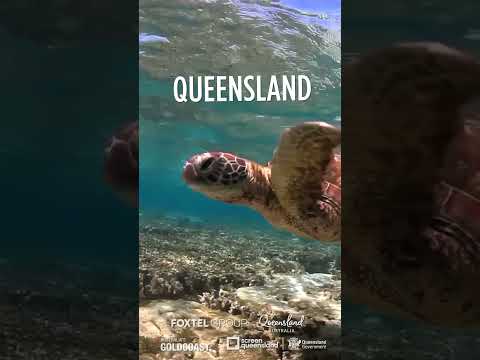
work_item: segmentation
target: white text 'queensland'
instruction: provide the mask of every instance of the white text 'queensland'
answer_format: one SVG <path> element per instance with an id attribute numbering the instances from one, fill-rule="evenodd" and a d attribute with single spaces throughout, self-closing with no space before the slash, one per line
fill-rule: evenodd
<path id="1" fill-rule="evenodd" d="M 310 97 L 311 91 L 311 83 L 309 78 L 304 75 L 293 75 L 271 76 L 267 82 L 260 76 L 247 75 L 249 76 L 189 76 L 187 77 L 179 76 L 175 78 L 173 88 L 175 100 L 178 102 L 239 102 L 246 101 L 244 102 L 258 101 L 256 102 L 305 101 Z"/>

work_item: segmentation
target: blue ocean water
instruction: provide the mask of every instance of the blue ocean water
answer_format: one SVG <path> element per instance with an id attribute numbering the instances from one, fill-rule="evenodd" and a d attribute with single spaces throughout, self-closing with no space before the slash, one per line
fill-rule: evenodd
<path id="1" fill-rule="evenodd" d="M 141 121 L 140 204 L 142 216 L 165 215 L 190 217 L 206 223 L 236 225 L 245 224 L 267 230 L 274 231 L 259 214 L 247 208 L 216 202 L 190 190 L 180 178 L 184 161 L 196 153 L 215 150 L 232 152 L 261 163 L 269 161 L 282 130 L 296 123 L 309 120 L 322 120 L 340 126 L 340 65 L 339 2 L 290 1 L 269 3 L 244 1 L 201 3 L 183 2 L 181 8 L 170 8 L 167 2 L 156 1 L 140 9 L 140 117 Z M 266 78 L 271 74 L 307 74 L 312 80 L 313 91 L 309 100 L 302 103 L 219 103 L 209 104 L 175 103 L 173 99 L 173 76 L 203 75 L 207 74 L 260 74 Z M 285 35 L 282 41 L 279 34 Z"/>
<path id="2" fill-rule="evenodd" d="M 270 160 L 281 132 L 284 128 L 306 120 L 325 119 L 335 124 L 338 113 L 333 105 L 330 114 L 324 112 L 320 114 L 306 111 L 297 112 L 294 105 L 271 105 L 256 110 L 255 104 L 247 105 L 240 104 L 214 105 L 206 107 L 198 106 L 198 109 L 191 109 L 191 113 L 175 115 L 175 107 L 182 110 L 183 105 L 173 105 L 172 114 L 168 113 L 166 118 L 154 120 L 143 118 L 141 124 L 140 206 L 142 214 L 176 215 L 196 218 L 206 222 L 227 224 L 250 223 L 254 226 L 270 228 L 259 214 L 244 207 L 226 204 L 211 200 L 187 187 L 181 178 L 181 174 L 184 163 L 189 157 L 196 153 L 219 150 L 235 153 L 263 164 Z M 141 82 L 141 91 L 147 92 L 152 89 L 157 89 L 158 93 L 165 88 L 165 102 L 171 95 L 171 82 L 148 79 L 148 75 L 143 74 Z M 333 89 L 330 96 L 334 102 L 340 99 Z"/>
<path id="3" fill-rule="evenodd" d="M 123 205 L 103 180 L 103 148 L 106 141 L 121 125 L 135 119 L 136 100 L 138 69 L 135 57 L 127 55 L 137 50 L 128 44 L 106 48 L 104 44 L 92 42 L 88 48 L 70 47 L 53 48 L 1 31 L 0 35 L 6 54 L 1 60 L 4 85 L 0 91 L 3 100 L 2 115 L 5 120 L 2 129 L 3 139 L 0 150 L 4 158 L 1 165 L 3 186 L 2 203 L 5 210 L 2 219 L 2 236 L 0 257 L 19 262 L 109 263 L 117 265 L 123 261 L 129 262 L 136 245 L 130 241 L 136 237 L 135 210 Z"/>

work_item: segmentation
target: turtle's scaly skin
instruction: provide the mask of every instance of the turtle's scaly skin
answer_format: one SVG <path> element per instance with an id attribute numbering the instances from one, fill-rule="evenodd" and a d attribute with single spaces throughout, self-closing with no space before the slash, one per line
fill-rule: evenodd
<path id="1" fill-rule="evenodd" d="M 260 213 L 273 225 L 304 237 L 327 241 L 340 241 L 341 183 L 341 163 L 340 156 L 332 151 L 338 144 L 340 140 L 339 130 L 325 123 L 313 122 L 299 125 L 285 131 L 272 161 L 265 166 L 230 153 L 220 152 L 208 152 L 192 156 L 184 166 L 183 177 L 189 186 L 211 198 L 229 203 L 243 204 L 253 208 Z"/>
<path id="2" fill-rule="evenodd" d="M 139 142 L 138 127 L 138 121 L 128 124 L 110 138 L 105 149 L 105 154 L 104 171 L 106 180 L 110 186 L 133 206 L 138 206 L 138 162 L 138 146 Z"/>
<path id="3" fill-rule="evenodd" d="M 285 213 L 271 187 L 271 171 L 269 166 L 265 166 L 230 153 L 220 152 L 208 152 L 192 156 L 186 163 L 184 168 L 183 177 L 191 188 L 200 192 L 213 199 L 229 203 L 234 203 L 249 206 L 260 212 L 272 225 L 297 233 L 299 232 L 294 226 L 294 221 Z M 301 236 L 308 236 L 302 232 Z"/>
<path id="4" fill-rule="evenodd" d="M 343 121 L 348 125 L 343 129 L 348 140 L 342 148 L 352 159 L 344 169 L 344 207 L 342 252 L 343 288 L 347 297 L 380 308 L 437 324 L 453 326 L 480 326 L 480 289 L 477 281 L 480 277 L 480 207 L 478 181 L 480 173 L 480 141 L 479 122 L 472 120 L 480 111 L 476 98 L 480 95 L 480 64 L 468 56 L 438 44 L 404 44 L 375 52 L 345 66 L 342 77 Z"/>

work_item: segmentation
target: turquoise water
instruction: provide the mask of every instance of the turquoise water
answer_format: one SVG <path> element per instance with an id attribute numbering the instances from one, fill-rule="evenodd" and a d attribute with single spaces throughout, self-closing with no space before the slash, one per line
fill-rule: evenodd
<path id="1" fill-rule="evenodd" d="M 340 64 L 339 1 L 326 2 L 323 7 L 312 1 L 276 3 L 246 1 L 184 2 L 174 8 L 166 1 L 145 1 L 140 7 L 140 59 L 141 69 L 140 80 L 141 158 L 140 170 L 141 178 L 140 204 L 142 216 L 166 215 L 190 217 L 209 223 L 240 224 L 272 230 L 262 217 L 250 209 L 216 202 L 190 190 L 181 179 L 182 164 L 193 154 L 206 151 L 217 150 L 232 152 L 261 163 L 269 161 L 283 128 L 303 121 L 320 119 L 336 125 L 340 125 Z M 206 75 L 210 74 L 240 75 L 249 74 L 260 74 L 266 78 L 272 74 L 307 74 L 312 82 L 312 96 L 305 103 L 252 103 L 176 104 L 173 97 L 172 82 L 175 75 Z"/>
<path id="2" fill-rule="evenodd" d="M 136 211 L 125 206 L 103 181 L 103 148 L 106 141 L 121 125 L 135 118 L 137 88 L 133 86 L 138 76 L 136 59 L 130 54 L 137 49 L 127 42 L 117 47 L 108 47 L 95 43 L 87 47 L 51 48 L 2 31 L 0 36 L 6 55 L 1 61 L 6 85 L 0 91 L 4 104 L 2 109 L 5 120 L 2 130 L 4 137 L 0 151 L 5 158 L 1 166 L 4 191 L 2 201 L 6 211 L 2 219 L 2 241 L 0 257 L 29 264 L 40 262 L 96 263 L 121 265 L 125 268 L 132 267 L 132 251 L 136 251 L 136 245 L 130 241 L 136 237 Z"/>

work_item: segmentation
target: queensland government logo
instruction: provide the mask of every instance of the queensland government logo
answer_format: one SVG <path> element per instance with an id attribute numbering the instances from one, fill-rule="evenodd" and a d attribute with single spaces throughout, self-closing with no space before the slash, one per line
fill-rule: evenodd
<path id="1" fill-rule="evenodd" d="M 288 339 L 288 349 L 293 350 L 298 350 L 300 349 L 301 341 L 300 339 L 293 337 Z"/>
<path id="2" fill-rule="evenodd" d="M 327 348 L 327 341 L 324 339 L 301 339 L 294 337 L 288 339 L 288 350 L 293 350 L 291 351 L 300 350 L 326 350 Z"/>

